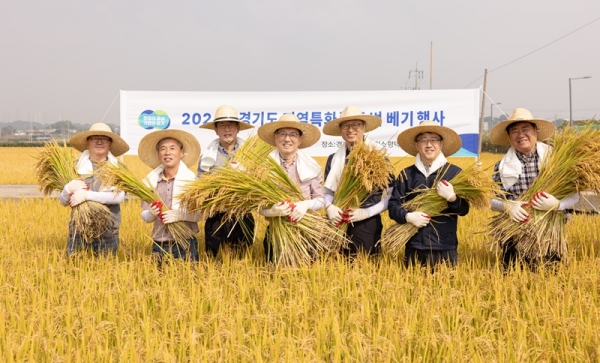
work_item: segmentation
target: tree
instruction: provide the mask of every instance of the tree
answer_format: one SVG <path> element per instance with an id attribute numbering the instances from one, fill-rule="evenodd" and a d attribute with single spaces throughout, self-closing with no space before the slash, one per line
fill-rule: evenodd
<path id="1" fill-rule="evenodd" d="M 6 126 L 1 128 L 1 135 L 12 135 L 14 134 L 14 130 L 12 126 L 8 125 Z"/>
<path id="2" fill-rule="evenodd" d="M 62 121 L 58 121 L 50 125 L 50 128 L 53 128 L 59 130 L 64 130 L 75 129 L 75 126 L 73 125 L 71 121 L 67 120 L 60 120 Z"/>

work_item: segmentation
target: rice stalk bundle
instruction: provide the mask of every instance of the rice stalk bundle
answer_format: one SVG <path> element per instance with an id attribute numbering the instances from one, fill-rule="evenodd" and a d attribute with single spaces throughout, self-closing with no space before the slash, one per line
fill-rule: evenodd
<path id="1" fill-rule="evenodd" d="M 246 214 L 259 211 L 286 200 L 292 202 L 304 200 L 302 192 L 275 160 L 268 155 L 274 148 L 257 137 L 253 137 L 248 139 L 236 153 L 232 161 L 227 161 L 225 166 L 205 174 L 187 187 L 181 198 L 181 203 L 190 211 L 202 210 L 205 215 L 212 216 L 219 213 L 226 213 L 224 220 L 231 219 L 240 220 Z M 285 217 L 269 217 L 270 225 L 268 231 L 275 264 L 285 266 L 302 266 L 310 263 L 319 255 L 341 248 L 339 244 L 343 237 L 322 215 L 314 211 L 308 211 L 298 223 L 289 222 Z"/>
<path id="2" fill-rule="evenodd" d="M 600 190 L 600 133 L 589 126 L 580 132 L 570 128 L 565 129 L 561 134 L 556 134 L 550 144 L 554 146 L 551 154 L 543 161 L 538 175 L 528 189 L 518 198 L 517 202 L 530 200 L 534 197 L 536 192 L 545 192 L 553 195 L 559 200 L 573 194 L 586 190 Z M 562 259 L 567 257 L 567 243 L 565 237 L 565 222 L 564 213 L 555 209 L 548 211 L 540 211 L 525 205 L 531 219 L 524 223 L 517 223 L 511 220 L 507 212 L 496 215 L 490 220 L 491 237 L 503 246 L 511 240 L 516 243 L 516 249 L 525 257 L 533 261 L 542 261 L 549 256 L 556 256 Z M 508 204 L 516 202 L 507 201 Z"/>
<path id="3" fill-rule="evenodd" d="M 338 226 L 339 230 L 345 234 L 349 223 L 347 213 L 352 209 L 360 207 L 370 196 L 378 191 L 383 191 L 383 199 L 393 177 L 394 170 L 392 165 L 387 158 L 387 150 L 370 145 L 364 142 L 356 142 L 347 157 L 347 161 L 340 177 L 340 182 L 334 195 L 333 204 L 339 207 L 344 213 L 342 221 Z"/>
<path id="4" fill-rule="evenodd" d="M 104 185 L 111 186 L 116 193 L 122 191 L 137 196 L 142 200 L 149 203 L 156 201 L 161 202 L 162 207 L 161 212 L 169 210 L 169 207 L 165 205 L 155 188 L 151 186 L 147 179 L 143 180 L 136 175 L 122 162 L 118 162 L 118 164 L 104 163 L 99 174 Z M 172 223 L 164 224 L 164 226 L 170 233 L 177 244 L 184 249 L 189 249 L 189 239 L 195 236 L 195 234 L 184 221 L 179 221 Z"/>
<path id="5" fill-rule="evenodd" d="M 346 210 L 350 208 L 357 208 L 373 193 L 379 190 L 385 191 L 388 187 L 390 183 L 390 175 L 394 174 L 393 166 L 387 159 L 387 150 L 384 148 L 378 148 L 363 142 L 359 142 L 354 145 L 347 158 L 347 162 L 343 170 L 337 190 L 335 192 L 333 203 L 341 209 Z"/>
<path id="6" fill-rule="evenodd" d="M 471 208 L 478 209 L 485 209 L 489 208 L 490 200 L 499 193 L 499 188 L 488 173 L 475 163 L 463 170 L 449 181 L 452 185 L 457 196 L 468 202 Z M 438 173 L 438 177 L 431 188 L 420 189 L 410 192 L 417 194 L 414 198 L 402 204 L 402 207 L 410 212 L 419 211 L 426 213 L 431 217 L 441 216 L 448 207 L 448 202 L 437 193 L 436 188 L 446 170 L 443 170 Z M 410 223 L 400 224 L 396 223 L 391 227 L 387 229 L 382 238 L 381 243 L 383 249 L 395 257 L 399 254 L 410 238 L 418 232 L 419 228 Z"/>
<path id="7" fill-rule="evenodd" d="M 45 144 L 44 149 L 38 154 L 35 166 L 35 173 L 39 188 L 45 196 L 49 196 L 55 191 L 60 193 L 66 184 L 75 179 L 80 179 L 75 167 L 76 161 L 71 150 L 64 145 L 61 147 L 54 141 Z M 74 230 L 81 238 L 84 243 L 90 243 L 97 239 L 109 228 L 112 223 L 112 214 L 106 205 L 93 201 L 86 201 L 72 208 L 72 221 Z"/>
<path id="8" fill-rule="evenodd" d="M 276 180 L 271 178 L 272 171 L 277 176 L 272 170 L 272 166 L 264 162 L 271 160 L 269 154 L 274 148 L 256 136 L 252 136 L 246 140 L 231 159 L 227 160 L 224 166 L 211 171 L 187 186 L 185 191 L 181 196 L 181 204 L 189 211 L 195 212 L 201 210 L 205 216 L 210 217 L 222 213 L 226 213 L 226 219 L 237 219 L 254 210 L 267 208 L 268 201 L 260 199 L 275 194 L 279 201 L 285 200 L 292 191 L 285 188 L 285 184 L 276 189 L 273 185 L 278 185 Z M 239 196 L 246 196 L 244 199 Z"/>
<path id="9" fill-rule="evenodd" d="M 231 162 L 243 165 L 248 168 L 254 168 L 268 157 L 270 153 L 274 148 L 273 146 L 265 142 L 256 135 L 252 135 L 244 141 L 244 142 L 235 152 L 231 154 Z"/>

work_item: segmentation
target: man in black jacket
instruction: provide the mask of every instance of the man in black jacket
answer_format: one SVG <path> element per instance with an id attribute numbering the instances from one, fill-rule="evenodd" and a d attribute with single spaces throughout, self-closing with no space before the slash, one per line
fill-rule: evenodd
<path id="1" fill-rule="evenodd" d="M 339 118 L 328 122 L 323 129 L 324 134 L 334 136 L 341 136 L 345 143 L 336 152 L 328 157 L 325 169 L 325 205 L 328 218 L 334 225 L 339 226 L 342 220 L 343 211 L 337 206 L 333 204 L 334 197 L 340 182 L 342 174 L 347 162 L 347 157 L 356 143 L 361 141 L 373 147 L 381 147 L 367 138 L 365 134 L 381 126 L 381 121 L 380 117 L 364 114 L 357 106 L 346 106 Z M 394 175 L 390 175 L 390 184 L 384 196 L 382 190 L 377 190 L 364 201 L 360 207 L 349 211 L 349 222 L 346 233 L 350 242 L 348 246 L 341 251 L 344 255 L 351 257 L 363 252 L 368 255 L 377 255 L 380 251 L 379 242 L 383 229 L 382 219 L 380 214 L 387 209 L 388 201 L 391 195 L 392 188 L 391 181 Z"/>
<path id="2" fill-rule="evenodd" d="M 458 260 L 457 251 L 458 242 L 457 235 L 457 226 L 458 216 L 465 216 L 469 210 L 469 206 L 466 200 L 462 199 L 455 194 L 453 186 L 448 182 L 462 170 L 458 167 L 447 162 L 445 155 L 452 155 L 460 149 L 462 144 L 460 137 L 456 132 L 433 121 L 423 121 L 420 125 L 406 130 L 398 136 L 398 145 L 410 155 L 416 156 L 415 164 L 402 170 L 396 181 L 388 207 L 390 218 L 400 224 L 411 223 L 420 229 L 407 243 L 405 254 L 405 265 L 418 264 L 432 267 L 439 263 L 445 262 L 455 266 Z M 420 211 L 409 211 L 401 207 L 403 203 L 413 199 L 419 194 L 414 191 L 434 187 L 441 197 L 447 200 L 448 208 L 439 216 L 433 218 Z"/>

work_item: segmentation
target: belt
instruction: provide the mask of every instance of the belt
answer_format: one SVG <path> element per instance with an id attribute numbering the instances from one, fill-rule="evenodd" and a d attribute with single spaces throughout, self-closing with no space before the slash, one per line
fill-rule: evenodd
<path id="1" fill-rule="evenodd" d="M 154 244 L 155 243 L 159 245 L 166 246 L 172 246 L 176 244 L 176 242 L 175 240 L 163 241 L 158 241 L 154 240 Z"/>

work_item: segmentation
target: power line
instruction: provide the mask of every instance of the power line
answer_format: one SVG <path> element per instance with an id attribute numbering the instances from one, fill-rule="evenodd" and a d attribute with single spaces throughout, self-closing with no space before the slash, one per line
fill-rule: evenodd
<path id="1" fill-rule="evenodd" d="M 524 58 L 543 49 L 556 42 L 592 24 L 600 19 L 600 17 L 566 34 L 546 44 L 541 47 L 534 50 L 526 54 L 511 61 L 500 66 L 490 70 L 487 72 L 488 74 L 494 71 L 502 68 L 506 66 Z M 480 79 L 484 76 L 480 76 L 463 88 L 466 88 Z"/>

